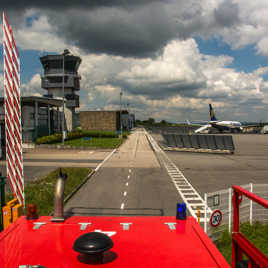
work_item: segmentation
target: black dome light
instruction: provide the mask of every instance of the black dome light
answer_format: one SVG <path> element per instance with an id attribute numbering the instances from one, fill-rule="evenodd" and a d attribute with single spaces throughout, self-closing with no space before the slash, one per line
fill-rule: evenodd
<path id="1" fill-rule="evenodd" d="M 91 232 L 82 235 L 78 238 L 76 240 L 73 246 L 73 249 L 78 252 L 82 254 L 91 255 L 101 255 L 106 251 L 107 251 L 113 247 L 113 243 L 112 239 L 108 236 L 102 233 L 98 232 Z"/>

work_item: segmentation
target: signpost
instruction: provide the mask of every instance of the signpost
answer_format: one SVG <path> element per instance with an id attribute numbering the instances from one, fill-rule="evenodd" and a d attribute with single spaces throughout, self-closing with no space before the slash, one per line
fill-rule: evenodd
<path id="1" fill-rule="evenodd" d="M 221 223 L 222 217 L 222 212 L 219 210 L 215 210 L 212 214 L 210 218 L 210 223 L 212 227 L 216 227 Z"/>
<path id="2" fill-rule="evenodd" d="M 3 13 L 3 47 L 4 69 L 4 97 L 5 119 L 6 154 L 6 161 L 7 177 L 15 197 L 18 199 L 19 203 L 24 205 L 24 181 L 23 162 L 22 139 L 21 114 L 20 80 L 20 60 L 18 51 L 14 39 L 11 27 L 9 25 L 5 13 Z"/>

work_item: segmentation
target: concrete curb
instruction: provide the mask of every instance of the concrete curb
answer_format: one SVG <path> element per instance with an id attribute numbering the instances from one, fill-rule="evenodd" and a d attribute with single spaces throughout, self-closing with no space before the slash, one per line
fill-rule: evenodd
<path id="1" fill-rule="evenodd" d="M 204 149 L 187 148 L 181 148 L 165 147 L 161 146 L 161 148 L 165 151 L 183 152 L 187 152 L 202 153 L 219 154 L 234 154 L 234 152 L 229 150 L 220 150 Z"/>
<path id="2" fill-rule="evenodd" d="M 107 150 L 112 148 L 108 148 L 92 147 L 88 147 L 78 146 L 74 147 L 76 146 L 64 145 L 65 146 L 61 145 L 48 145 L 44 144 L 46 145 L 40 144 L 42 145 L 35 145 L 34 149 L 35 148 L 39 149 L 37 148 L 54 149 L 62 149 L 81 150 Z"/>
<path id="3" fill-rule="evenodd" d="M 25 146 L 24 149 L 26 149 L 31 148 L 29 149 L 36 148 L 55 149 L 63 149 L 80 150 L 110 150 L 117 149 L 122 145 L 124 144 L 127 139 L 124 139 L 122 143 L 118 147 L 114 148 L 109 148 L 101 147 L 103 148 L 97 147 L 86 147 L 80 146 L 60 145 L 54 145 L 42 144 L 38 145 L 34 144 L 32 147 Z"/>

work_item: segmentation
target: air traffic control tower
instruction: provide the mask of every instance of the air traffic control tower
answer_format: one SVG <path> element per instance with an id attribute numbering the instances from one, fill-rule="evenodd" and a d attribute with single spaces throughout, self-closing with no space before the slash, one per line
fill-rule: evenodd
<path id="1" fill-rule="evenodd" d="M 44 69 L 44 75 L 41 79 L 41 87 L 47 91 L 45 97 L 56 98 L 61 98 L 62 100 L 64 94 L 65 102 L 64 110 L 65 120 L 65 130 L 71 131 L 74 127 L 75 113 L 75 108 L 79 108 L 79 95 L 75 94 L 80 90 L 80 81 L 81 77 L 78 73 L 78 69 L 81 62 L 81 58 L 77 56 L 71 55 L 66 49 L 62 55 L 47 55 L 40 58 L 42 64 Z M 64 76 L 64 82 L 62 81 Z"/>

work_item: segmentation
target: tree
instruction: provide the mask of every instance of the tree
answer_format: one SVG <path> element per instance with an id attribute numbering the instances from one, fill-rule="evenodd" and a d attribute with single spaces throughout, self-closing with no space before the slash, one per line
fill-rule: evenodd
<path id="1" fill-rule="evenodd" d="M 147 120 L 148 124 L 153 125 L 155 123 L 155 119 L 154 118 L 150 118 Z"/>
<path id="2" fill-rule="evenodd" d="M 135 126 L 143 124 L 142 123 L 142 121 L 137 119 L 135 122 Z"/>

